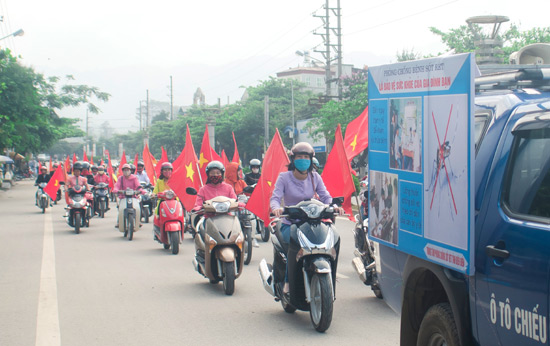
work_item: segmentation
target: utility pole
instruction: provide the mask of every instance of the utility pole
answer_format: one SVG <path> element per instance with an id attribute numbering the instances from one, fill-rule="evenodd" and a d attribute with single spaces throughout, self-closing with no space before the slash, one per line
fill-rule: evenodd
<path id="1" fill-rule="evenodd" d="M 267 95 L 265 96 L 264 97 L 264 153 L 269 144 L 269 96 Z"/>
<path id="2" fill-rule="evenodd" d="M 335 80 L 338 82 L 338 98 L 342 99 L 342 88 L 340 79 L 342 74 L 342 64 L 341 21 L 340 0 L 337 0 L 337 8 L 331 8 L 329 4 L 329 0 L 325 0 L 325 15 L 318 15 L 314 14 L 313 16 L 322 19 L 324 32 L 320 33 L 314 32 L 314 34 L 322 37 L 325 48 L 322 50 L 314 50 L 314 51 L 322 54 L 325 60 L 325 69 L 326 97 L 327 101 L 331 95 L 331 83 Z M 337 80 L 332 78 L 331 64 L 333 60 L 338 60 L 338 72 Z M 331 11 L 337 18 L 337 27 L 335 28 L 330 27 L 330 17 Z M 331 44 L 331 40 L 330 38 L 331 30 L 337 37 L 337 44 Z M 334 50 L 336 57 L 331 58 L 331 50 Z"/>
<path id="3" fill-rule="evenodd" d="M 142 121 L 142 102 L 140 99 L 139 104 L 139 129 L 140 131 L 143 130 Z"/>
<path id="4" fill-rule="evenodd" d="M 173 113 L 173 91 L 172 76 L 170 76 L 170 120 L 172 121 L 174 120 Z"/>
<path id="5" fill-rule="evenodd" d="M 148 146 L 149 140 L 149 99 L 149 91 L 147 88 L 146 95 L 147 96 L 146 103 L 146 115 L 145 134 L 145 144 L 147 144 Z"/>
<path id="6" fill-rule="evenodd" d="M 295 118 L 294 100 L 293 85 L 293 80 L 294 79 L 290 78 L 291 88 L 291 103 L 292 123 L 292 135 L 293 147 L 296 143 L 296 142 L 295 135 L 296 137 Z"/>

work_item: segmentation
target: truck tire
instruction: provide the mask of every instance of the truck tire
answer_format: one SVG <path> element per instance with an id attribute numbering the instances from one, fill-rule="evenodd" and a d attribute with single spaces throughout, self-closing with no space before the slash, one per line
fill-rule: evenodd
<path id="1" fill-rule="evenodd" d="M 452 311 L 449 303 L 441 303 L 431 307 L 426 313 L 421 323 L 418 336 L 417 346 L 439 346 L 443 345 L 454 346 L 459 346 L 460 344 L 458 332 Z"/>

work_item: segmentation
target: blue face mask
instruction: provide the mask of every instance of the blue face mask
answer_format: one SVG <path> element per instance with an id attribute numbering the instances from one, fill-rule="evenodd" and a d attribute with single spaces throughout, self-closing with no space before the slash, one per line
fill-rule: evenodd
<path id="1" fill-rule="evenodd" d="M 297 159 L 295 160 L 294 161 L 294 166 L 295 166 L 297 170 L 304 172 L 304 171 L 308 170 L 311 164 L 311 160 L 307 159 Z"/>

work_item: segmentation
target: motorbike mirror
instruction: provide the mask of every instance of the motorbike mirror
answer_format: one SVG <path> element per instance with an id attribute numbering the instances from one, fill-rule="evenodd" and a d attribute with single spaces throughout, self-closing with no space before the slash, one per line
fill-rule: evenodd
<path id="1" fill-rule="evenodd" d="M 344 197 L 334 197 L 331 204 L 334 204 L 340 206 L 342 205 L 344 201 Z"/>
<path id="2" fill-rule="evenodd" d="M 254 191 L 254 187 L 252 186 L 248 186 L 246 187 L 242 190 L 246 193 L 252 193 Z"/>
<path id="3" fill-rule="evenodd" d="M 186 189 L 186 193 L 190 195 L 197 195 L 197 190 L 195 188 L 191 187 L 187 187 Z"/>

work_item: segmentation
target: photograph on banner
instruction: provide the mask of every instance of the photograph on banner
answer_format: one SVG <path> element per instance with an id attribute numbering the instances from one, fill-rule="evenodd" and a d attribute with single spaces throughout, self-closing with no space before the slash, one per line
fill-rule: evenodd
<path id="1" fill-rule="evenodd" d="M 398 244 L 399 207 L 398 192 L 398 175 L 390 173 L 375 171 L 371 170 L 369 176 L 369 228 L 373 237 L 389 242 L 396 245 Z"/>
<path id="2" fill-rule="evenodd" d="M 418 97 L 412 98 L 395 98 L 389 100 L 390 104 L 390 168 L 416 172 L 421 172 L 422 146 L 422 98 Z"/>
<path id="3" fill-rule="evenodd" d="M 468 190 L 464 188 L 468 183 L 468 151 L 463 149 L 468 147 L 468 125 L 469 107 L 467 94 L 452 94 L 437 96 L 426 96 L 424 101 L 426 118 L 424 132 L 425 136 L 424 155 L 426 162 L 424 180 L 424 221 L 426 226 L 424 236 L 426 238 L 463 249 L 467 249 L 468 241 L 468 234 L 462 230 L 468 228 Z"/>

